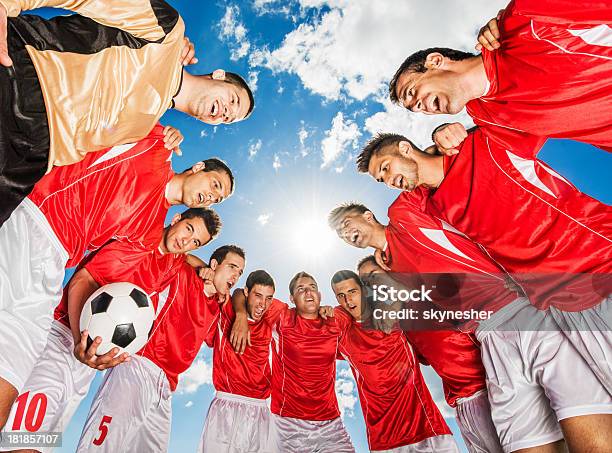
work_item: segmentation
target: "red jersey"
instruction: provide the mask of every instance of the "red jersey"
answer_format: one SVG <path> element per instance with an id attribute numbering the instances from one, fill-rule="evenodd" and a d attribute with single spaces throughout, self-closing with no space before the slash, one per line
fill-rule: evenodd
<path id="1" fill-rule="evenodd" d="M 278 318 L 279 312 L 287 309 L 286 304 L 274 299 L 263 318 L 258 322 L 248 319 L 250 333 L 251 345 L 246 348 L 243 354 L 237 354 L 229 341 L 232 326 L 235 319 L 235 314 L 231 302 L 225 303 L 221 310 L 220 320 L 218 324 L 217 334 L 214 339 L 213 352 L 213 383 L 215 390 L 264 400 L 270 396 L 271 383 L 270 350 L 272 335 L 272 327 L 269 321 Z"/>
<path id="2" fill-rule="evenodd" d="M 482 131 L 477 129 L 470 132 L 457 155 L 444 158 L 444 181 L 424 202 L 429 212 L 442 218 L 483 246 L 494 260 L 500 264 L 523 288 L 533 304 L 544 309 L 552 305 L 565 310 L 573 311 L 588 308 L 600 302 L 611 291 L 597 286 L 603 281 L 599 277 L 612 272 L 612 208 L 582 193 L 548 166 L 533 157 L 536 149 L 531 141 L 517 142 L 513 148 L 507 148 L 486 137 Z"/>
<path id="3" fill-rule="evenodd" d="M 80 264 L 79 269 L 84 266 L 98 285 L 102 286 L 115 282 L 129 282 L 141 287 L 151 298 L 157 313 L 157 299 L 153 296 L 164 288 L 177 272 L 185 261 L 185 255 L 163 254 L 158 249 L 148 250 L 134 244 L 118 241 L 113 241 L 90 255 Z M 61 301 L 55 310 L 54 315 L 55 319 L 70 327 L 68 312 L 67 285 L 64 289 Z"/>
<path id="4" fill-rule="evenodd" d="M 55 234 L 69 255 L 68 268 L 76 265 L 82 258 L 85 251 L 97 249 L 112 239 L 120 239 L 138 244 L 145 248 L 154 249 L 159 245 L 169 204 L 165 197 L 166 186 L 173 175 L 170 160 L 172 152 L 164 148 L 162 126 L 158 125 L 142 140 L 135 144 L 122 145 L 87 154 L 81 162 L 72 165 L 56 167 L 36 184 L 29 197 L 44 214 Z"/>
<path id="5" fill-rule="evenodd" d="M 454 309 L 452 304 L 463 309 L 470 307 L 480 310 L 496 310 L 515 300 L 518 296 L 505 288 L 503 273 L 484 253 L 479 247 L 451 226 L 421 211 L 422 195 L 418 190 L 412 193 L 403 192 L 388 210 L 389 224 L 386 230 L 388 248 L 386 252 L 390 262 L 391 272 L 397 276 L 406 273 L 434 274 L 448 273 L 459 279 L 459 288 L 456 296 L 444 300 L 450 304 L 441 308 Z M 442 379 L 446 401 L 453 408 L 459 398 L 468 397 L 485 388 L 485 372 L 482 364 L 479 345 L 473 333 L 454 330 L 419 330 L 405 329 L 405 334 L 421 362 L 432 367 Z"/>
<path id="6" fill-rule="evenodd" d="M 203 343 L 212 347 L 220 312 L 218 296 L 207 297 L 204 291 L 204 283 L 198 276 L 195 270 L 186 262 L 182 262 L 180 267 L 170 282 L 168 295 L 165 301 L 160 300 L 156 318 L 148 341 L 138 354 L 146 357 L 162 369 L 166 375 L 172 391 L 176 389 L 179 375 L 188 369 L 195 359 Z"/>
<path id="7" fill-rule="evenodd" d="M 575 139 L 612 151 L 612 83 L 612 54 L 610 21 L 612 10 L 610 2 L 588 2 L 525 0 L 515 0 L 509 4 L 498 23 L 501 35 L 501 47 L 493 52 L 483 49 L 482 56 L 490 88 L 482 97 L 467 103 L 467 111 L 477 124 L 505 141 L 508 146 L 517 134 L 525 132 L 539 136 Z M 489 130 L 488 125 L 502 126 L 503 130 Z"/>
<path id="8" fill-rule="evenodd" d="M 339 351 L 350 365 L 357 385 L 367 430 L 368 442 L 370 450 L 388 450 L 416 443 L 433 436 L 452 434 L 430 394 L 412 350 L 402 332 L 398 330 L 389 334 L 376 330 L 365 329 L 341 308 L 335 307 L 335 317 L 346 319 L 348 326 L 340 342 Z"/>
<path id="9" fill-rule="evenodd" d="M 296 314 L 296 310 L 286 308 L 278 313 L 276 320 L 270 320 L 273 327 L 271 409 L 272 413 L 281 416 L 313 421 L 331 420 L 340 416 L 335 390 L 336 366 L 336 359 L 338 351 L 338 344 L 342 331 L 336 319 L 306 319 Z"/>

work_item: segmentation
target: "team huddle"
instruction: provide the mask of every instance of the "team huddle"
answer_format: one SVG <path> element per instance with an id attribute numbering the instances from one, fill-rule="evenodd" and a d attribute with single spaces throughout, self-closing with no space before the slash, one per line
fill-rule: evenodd
<path id="1" fill-rule="evenodd" d="M 460 451 L 425 382 L 420 366 L 429 365 L 438 374 L 468 450 L 473 453 L 609 452 L 612 447 L 612 209 L 582 192 L 536 157 L 548 138 L 573 139 L 612 151 L 612 8 L 601 1 L 513 0 L 478 32 L 477 54 L 437 47 L 413 53 L 390 78 L 389 99 L 409 110 L 429 114 L 457 114 L 465 108 L 477 126 L 469 130 L 459 123 L 444 124 L 432 132 L 433 146 L 420 150 L 409 138 L 389 131 L 371 138 L 357 158 L 357 170 L 401 193 L 388 209 L 388 225 L 382 224 L 367 206 L 353 201 L 331 210 L 328 224 L 347 245 L 374 250 L 351 270 L 339 270 L 329 279 L 338 306 L 321 305 L 319 283 L 305 270 L 288 281 L 291 305 L 275 299 L 276 283 L 269 271 L 249 271 L 243 288 L 234 288 L 246 269 L 246 252 L 237 245 L 219 245 L 206 262 L 189 253 L 215 240 L 223 223 L 211 206 L 225 201 L 236 190 L 233 171 L 221 158 L 208 157 L 177 173 L 171 162 L 183 138 L 178 130 L 157 121 L 171 107 L 212 125 L 247 120 L 256 105 L 252 90 L 240 75 L 219 69 L 205 75 L 192 75 L 183 68 L 197 61 L 180 14 L 163 0 L 55 1 L 0 0 L 0 419 L 1 437 L 20 432 L 64 432 L 99 370 L 107 370 L 92 403 L 78 443 L 77 451 L 167 452 L 172 422 L 171 400 L 182 373 L 190 367 L 204 344 L 212 349 L 214 397 L 203 423 L 198 452 L 355 452 L 341 417 L 335 390 L 336 360 L 345 360 L 355 377 L 370 450 L 404 453 Z M 81 329 L 80 319 L 87 301 L 100 287 L 126 281 L 145 291 L 156 311 L 146 345 L 132 356 L 117 348 L 101 353 L 102 338 Z M 435 328 L 376 314 L 400 312 L 414 303 L 380 304 L 372 296 L 374 287 L 438 289 L 429 306 L 437 310 L 487 310 L 487 318 Z M 20 12 L 43 6 L 63 7 L 77 14 L 46 19 Z M 178 204 L 186 207 L 165 226 L 169 208 Z M 66 268 L 77 269 L 64 287 Z"/>

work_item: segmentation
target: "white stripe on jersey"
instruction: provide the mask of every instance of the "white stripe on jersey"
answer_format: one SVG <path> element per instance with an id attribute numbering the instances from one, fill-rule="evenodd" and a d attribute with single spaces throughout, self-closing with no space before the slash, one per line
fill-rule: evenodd
<path id="1" fill-rule="evenodd" d="M 544 183 L 535 172 L 535 161 L 531 159 L 526 159 L 518 156 L 507 150 L 505 150 L 512 164 L 527 181 L 536 187 L 557 199 L 557 195 L 547 186 Z"/>
<path id="2" fill-rule="evenodd" d="M 466 255 L 458 249 L 455 245 L 451 243 L 449 239 L 445 234 L 443 230 L 423 228 L 418 229 L 428 238 L 440 246 L 453 253 L 474 262 L 474 260 Z"/>
<path id="3" fill-rule="evenodd" d="M 567 49 L 562 46 L 561 45 L 550 40 L 541 38 L 536 32 L 534 28 L 534 22 L 532 19 L 531 24 L 531 29 L 533 37 L 538 40 L 547 42 L 552 45 L 564 52 L 570 54 L 584 55 L 608 60 L 612 60 L 612 58 L 605 55 L 602 55 L 584 52 L 575 52 Z M 571 29 L 567 31 L 571 33 Z M 579 36 L 580 39 L 584 39 L 583 38 Z"/>
<path id="4" fill-rule="evenodd" d="M 574 36 L 578 37 L 588 44 L 595 45 L 611 47 L 612 45 L 612 29 L 606 24 L 602 24 L 592 28 L 577 30 L 572 30 L 568 29 L 568 32 Z"/>
<path id="5" fill-rule="evenodd" d="M 88 168 L 91 168 L 102 163 L 120 155 L 126 152 L 135 146 L 138 143 L 127 143 L 129 144 L 118 145 L 111 148 L 102 156 L 89 166 Z"/>

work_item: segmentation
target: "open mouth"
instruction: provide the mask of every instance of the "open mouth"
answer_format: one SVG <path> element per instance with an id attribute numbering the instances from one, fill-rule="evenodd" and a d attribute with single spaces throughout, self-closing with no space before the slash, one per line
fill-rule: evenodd
<path id="1" fill-rule="evenodd" d="M 352 311 L 357 308 L 357 305 L 355 304 L 347 303 L 347 305 L 350 311 Z"/>
<path id="2" fill-rule="evenodd" d="M 399 175 L 395 177 L 393 181 L 393 185 L 395 188 L 402 189 L 404 188 L 404 179 L 402 175 Z"/>
<path id="3" fill-rule="evenodd" d="M 174 244 L 175 242 L 175 248 L 176 250 L 180 250 L 181 248 L 180 244 L 178 239 L 175 239 Z"/>
<path id="4" fill-rule="evenodd" d="M 212 104 L 210 111 L 210 116 L 214 118 L 217 116 L 220 110 L 220 104 L 218 100 L 215 100 Z"/>
<path id="5" fill-rule="evenodd" d="M 350 241 L 352 244 L 356 244 L 360 237 L 360 235 L 358 231 L 356 231 L 352 233 L 350 237 Z"/>
<path id="6" fill-rule="evenodd" d="M 205 198 L 203 194 L 201 193 L 199 193 L 198 196 L 198 200 L 200 204 L 204 203 Z"/>

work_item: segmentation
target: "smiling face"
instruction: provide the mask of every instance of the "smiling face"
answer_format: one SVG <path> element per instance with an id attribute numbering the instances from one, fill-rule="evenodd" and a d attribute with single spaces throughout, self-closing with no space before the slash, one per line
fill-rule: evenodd
<path id="1" fill-rule="evenodd" d="M 187 175 L 184 180 L 182 188 L 182 203 L 191 208 L 198 207 L 207 207 L 221 202 L 231 194 L 231 181 L 227 172 L 221 170 L 207 171 L 195 170 L 187 170 Z"/>
<path id="2" fill-rule="evenodd" d="M 250 318 L 256 322 L 260 321 L 272 302 L 274 293 L 274 287 L 256 284 L 249 290 L 245 288 L 245 294 L 247 298 L 247 308 Z"/>
<path id="3" fill-rule="evenodd" d="M 204 86 L 197 96 L 192 99 L 189 105 L 189 111 L 192 116 L 205 123 L 215 125 L 223 123 L 227 124 L 245 119 L 250 106 L 250 101 L 246 89 L 225 80 L 225 72 L 216 69 L 212 76 L 212 80 L 209 78 L 202 81 Z"/>
<path id="4" fill-rule="evenodd" d="M 375 224 L 375 221 L 371 212 L 367 211 L 365 213 L 353 212 L 349 212 L 338 222 L 338 226 L 336 230 L 338 236 L 348 244 L 358 248 L 365 248 L 371 246 L 373 240 Z"/>
<path id="5" fill-rule="evenodd" d="M 183 254 L 196 249 L 209 242 L 212 238 L 202 218 L 197 217 L 186 219 L 181 219 L 178 213 L 173 219 L 172 223 L 164 231 L 161 247 L 164 253 Z"/>
<path id="6" fill-rule="evenodd" d="M 211 261 L 211 268 L 213 268 L 215 272 L 213 280 L 213 283 L 217 291 L 221 295 L 227 295 L 243 273 L 245 265 L 245 259 L 239 255 L 233 252 L 228 252 L 222 262 L 218 263 L 214 260 Z"/>
<path id="7" fill-rule="evenodd" d="M 418 164 L 412 159 L 411 154 L 414 150 L 412 146 L 409 142 L 403 141 L 399 143 L 385 146 L 379 152 L 372 155 L 368 167 L 368 173 L 377 181 L 385 184 L 391 188 L 403 191 L 410 191 L 417 187 L 419 180 Z"/>
<path id="8" fill-rule="evenodd" d="M 345 310 L 356 320 L 360 320 L 362 315 L 362 293 L 361 286 L 352 278 L 333 284 L 332 288 L 335 294 L 337 300 L 341 307 Z"/>
<path id="9" fill-rule="evenodd" d="M 468 101 L 460 85 L 460 80 L 456 72 L 445 69 L 444 56 L 431 63 L 427 63 L 429 68 L 423 73 L 418 72 L 404 71 L 398 79 L 395 92 L 401 104 L 406 108 L 414 112 L 421 112 L 427 114 L 457 114 L 463 109 Z"/>
<path id="10" fill-rule="evenodd" d="M 317 318 L 321 299 L 321 294 L 318 290 L 318 285 L 311 277 L 299 277 L 296 281 L 291 300 L 295 304 L 298 315 L 309 318 Z"/>

